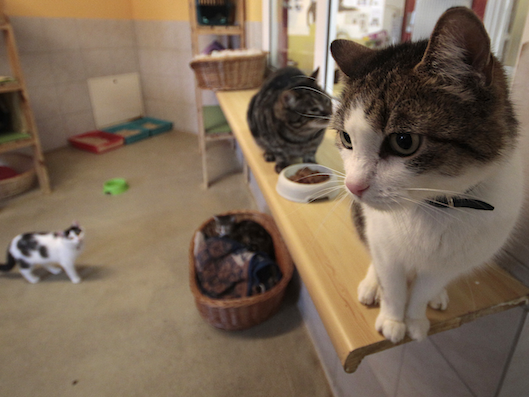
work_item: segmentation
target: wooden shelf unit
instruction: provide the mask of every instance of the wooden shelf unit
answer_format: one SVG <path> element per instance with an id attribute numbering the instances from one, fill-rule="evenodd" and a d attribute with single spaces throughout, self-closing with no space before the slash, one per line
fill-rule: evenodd
<path id="1" fill-rule="evenodd" d="M 199 36 L 204 35 L 231 36 L 235 36 L 239 38 L 239 48 L 246 48 L 246 19 L 245 0 L 232 0 L 235 6 L 235 19 L 233 25 L 219 26 L 215 26 L 199 25 L 197 17 L 196 0 L 189 0 L 190 19 L 192 38 L 192 48 L 193 56 L 200 54 L 201 50 L 199 47 Z M 203 90 L 199 87 L 195 78 L 195 91 L 197 114 L 199 142 L 199 149 L 202 159 L 203 180 L 205 188 L 209 187 L 210 183 L 207 166 L 207 143 L 211 141 L 228 140 L 234 140 L 232 132 L 222 133 L 208 133 L 204 125 L 204 121 L 202 93 Z"/>
<path id="2" fill-rule="evenodd" d="M 44 159 L 36 125 L 29 101 L 29 98 L 19 58 L 13 31 L 12 27 L 7 16 L 0 11 L 0 29 L 3 35 L 8 58 L 12 75 L 16 81 L 0 84 L 0 95 L 12 93 L 19 94 L 21 115 L 24 119 L 25 129 L 23 132 L 28 134 L 28 138 L 24 138 L 4 143 L 0 143 L 0 153 L 26 148 L 32 148 L 35 169 L 41 190 L 45 193 L 50 193 L 51 191 L 48 174 Z"/>

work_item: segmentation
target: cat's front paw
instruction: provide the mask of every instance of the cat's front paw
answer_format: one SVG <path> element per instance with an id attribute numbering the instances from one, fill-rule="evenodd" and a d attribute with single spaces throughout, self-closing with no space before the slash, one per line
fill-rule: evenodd
<path id="1" fill-rule="evenodd" d="M 360 283 L 357 290 L 358 296 L 359 301 L 363 304 L 368 306 L 378 304 L 380 301 L 380 289 L 378 283 L 376 279 L 365 277 Z"/>
<path id="2" fill-rule="evenodd" d="M 429 306 L 432 308 L 436 310 L 446 310 L 447 306 L 449 302 L 449 297 L 447 292 L 446 289 L 443 289 L 442 292 L 431 300 L 430 299 Z"/>
<path id="3" fill-rule="evenodd" d="M 277 162 L 275 166 L 275 170 L 278 174 L 285 168 L 289 165 L 288 163 L 284 162 Z"/>
<path id="4" fill-rule="evenodd" d="M 378 332 L 382 333 L 385 338 L 395 343 L 400 342 L 404 337 L 406 333 L 406 325 L 404 322 L 392 319 L 387 317 L 381 313 L 380 313 L 377 318 L 375 325 Z"/>
<path id="5" fill-rule="evenodd" d="M 31 277 L 26 277 L 27 281 L 31 282 L 29 283 L 35 284 L 39 282 L 40 281 L 40 277 L 38 276 L 35 276 Z"/>
<path id="6" fill-rule="evenodd" d="M 265 152 L 264 155 L 264 160 L 267 162 L 274 162 L 275 160 L 275 155 L 271 153 Z"/>
<path id="7" fill-rule="evenodd" d="M 406 322 L 407 332 L 410 337 L 415 340 L 420 341 L 424 340 L 428 333 L 430 327 L 430 323 L 428 319 L 424 318 L 414 319 L 406 318 Z"/>
<path id="8" fill-rule="evenodd" d="M 46 269 L 50 272 L 55 275 L 56 275 L 62 272 L 62 269 L 60 267 L 50 266 Z"/>
<path id="9" fill-rule="evenodd" d="M 33 284 L 37 283 L 40 281 L 40 277 L 36 275 L 33 274 L 30 269 L 20 269 L 20 272 L 23 277 L 29 282 Z"/>

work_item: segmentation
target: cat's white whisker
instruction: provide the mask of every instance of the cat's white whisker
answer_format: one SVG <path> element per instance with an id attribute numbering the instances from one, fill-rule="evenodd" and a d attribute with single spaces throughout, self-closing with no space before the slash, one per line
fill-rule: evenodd
<path id="1" fill-rule="evenodd" d="M 306 86 L 298 86 L 296 87 L 291 88 L 291 90 L 304 89 L 310 90 L 318 93 L 326 97 L 332 101 L 335 102 L 341 103 L 341 99 L 330 95 L 323 91 L 316 89 L 312 87 Z"/>
<path id="2" fill-rule="evenodd" d="M 333 189 L 328 192 L 320 192 L 310 201 L 306 203 L 299 203 L 299 205 L 296 205 L 295 209 L 286 215 L 287 217 L 291 217 L 303 208 L 306 208 L 307 205 L 318 205 L 314 203 L 330 194 L 335 190 L 343 189 L 343 185 L 336 186 L 330 187 L 327 189 Z M 332 200 L 336 202 L 330 210 L 329 209 L 329 214 L 333 212 L 337 205 L 345 199 L 348 195 L 346 190 L 344 189 L 342 194 L 339 194 Z M 317 226 L 316 231 L 318 231 L 321 226 Z M 324 219 L 328 219 L 328 215 L 324 218 Z M 321 189 L 324 190 L 326 189 Z"/>
<path id="3" fill-rule="evenodd" d="M 346 174 L 343 172 L 328 166 L 324 166 L 327 168 L 332 171 L 332 173 L 336 174 L 337 176 L 341 176 L 345 178 Z"/>
<path id="4" fill-rule="evenodd" d="M 299 180 L 301 180 L 315 176 L 328 176 L 330 177 L 334 174 L 331 172 L 314 172 L 309 175 L 303 176 L 298 179 Z M 340 178 L 342 176 L 337 176 L 337 178 Z"/>
<path id="5" fill-rule="evenodd" d="M 455 207 L 447 207 L 445 203 L 432 198 L 428 199 L 429 202 L 440 205 L 438 206 L 434 206 L 423 200 L 413 199 L 403 196 L 400 197 L 403 199 L 415 203 L 419 206 L 427 210 L 431 210 L 425 213 L 435 212 L 438 214 L 448 216 L 458 220 L 458 221 L 462 221 L 462 219 L 454 215 L 453 212 L 458 212 L 465 215 L 473 217 L 478 217 L 481 215 L 475 212 L 475 210 L 471 210 L 463 208 Z"/>
<path id="6" fill-rule="evenodd" d="M 451 195 L 456 196 L 473 199 L 479 199 L 479 197 L 475 196 L 465 193 L 454 191 L 440 189 L 422 188 L 407 188 L 403 190 L 410 191 L 422 191 L 427 192 L 438 193 L 444 195 Z"/>
<path id="7" fill-rule="evenodd" d="M 335 200 L 334 204 L 328 212 L 327 214 L 322 220 L 314 232 L 313 235 L 314 240 L 316 240 L 316 235 L 320 230 L 327 220 L 329 218 L 336 208 L 339 205 L 346 199 L 348 195 L 347 194 L 343 194 L 339 199 Z"/>
<path id="8" fill-rule="evenodd" d="M 476 310 L 477 307 L 473 290 L 472 286 L 468 277 L 467 275 L 466 280 L 466 284 L 467 282 L 469 292 L 471 296 L 473 306 L 473 310 Z"/>
<path id="9" fill-rule="evenodd" d="M 458 223 L 462 219 L 458 217 L 442 208 L 433 206 L 421 200 L 417 200 L 402 196 L 401 199 L 412 203 L 416 204 L 424 209 L 426 214 L 433 216 L 432 212 L 438 215 L 442 216 L 446 216 L 458 221 Z M 454 208 L 455 211 L 460 209 Z M 434 218 L 438 221 L 441 219 Z M 434 200 L 430 200 L 434 202 Z"/>
<path id="10" fill-rule="evenodd" d="M 407 229 L 408 234 L 409 234 L 411 230 L 410 230 L 409 226 L 406 221 L 405 223 L 403 220 L 404 215 L 400 212 L 394 212 L 393 215 L 394 217 L 397 221 L 399 223 L 406 229 Z M 392 198 L 392 201 L 399 205 L 403 210 L 405 208 L 402 202 L 395 198 Z"/>
<path id="11" fill-rule="evenodd" d="M 309 202 L 312 202 L 327 198 L 331 195 L 331 193 L 342 190 L 342 186 L 329 186 L 331 187 L 323 188 L 317 192 L 315 196 L 311 198 Z"/>
<path id="12" fill-rule="evenodd" d="M 309 76 L 302 74 L 298 75 L 293 77 L 296 78 L 304 78 L 309 79 L 314 81 L 318 81 L 317 80 L 316 78 L 312 76 Z"/>
<path id="13" fill-rule="evenodd" d="M 296 110 L 296 113 L 302 116 L 307 117 L 320 119 L 327 120 L 331 120 L 332 118 L 333 117 L 329 117 L 317 115 L 304 113 L 298 112 Z"/>

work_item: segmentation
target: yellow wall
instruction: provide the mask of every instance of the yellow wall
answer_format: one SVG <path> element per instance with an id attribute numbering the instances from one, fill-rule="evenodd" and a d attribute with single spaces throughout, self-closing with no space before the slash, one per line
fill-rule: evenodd
<path id="1" fill-rule="evenodd" d="M 16 16 L 43 17 L 95 18 L 124 19 L 167 20 L 189 21 L 188 0 L 4 0 L 6 14 Z M 246 0 L 247 16 L 248 21 L 261 21 L 261 0 Z"/>
<path id="2" fill-rule="evenodd" d="M 188 0 L 131 0 L 133 11 L 133 19 L 152 20 L 168 20 L 189 21 L 189 13 Z"/>
<path id="3" fill-rule="evenodd" d="M 261 22 L 262 20 L 262 1 L 260 0 L 246 0 L 247 16 L 247 20 L 253 22 Z"/>
<path id="4" fill-rule="evenodd" d="M 189 15 L 188 0 L 132 0 L 134 19 L 161 20 L 172 20 L 189 21 Z M 248 21 L 261 21 L 261 0 L 246 0 L 247 18 Z"/>
<path id="5" fill-rule="evenodd" d="M 132 5 L 131 0 L 4 0 L 5 6 L 5 11 L 6 15 L 37 17 L 58 17 L 81 18 L 98 18 L 121 19 L 133 19 Z"/>

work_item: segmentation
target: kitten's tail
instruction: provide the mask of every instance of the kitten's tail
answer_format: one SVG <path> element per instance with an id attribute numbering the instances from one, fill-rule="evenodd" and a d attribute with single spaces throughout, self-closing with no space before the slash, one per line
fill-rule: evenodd
<path id="1" fill-rule="evenodd" d="M 16 264 L 16 261 L 12 254 L 11 254 L 9 250 L 7 252 L 7 263 L 5 264 L 0 264 L 0 271 L 6 272 L 11 270 Z"/>

